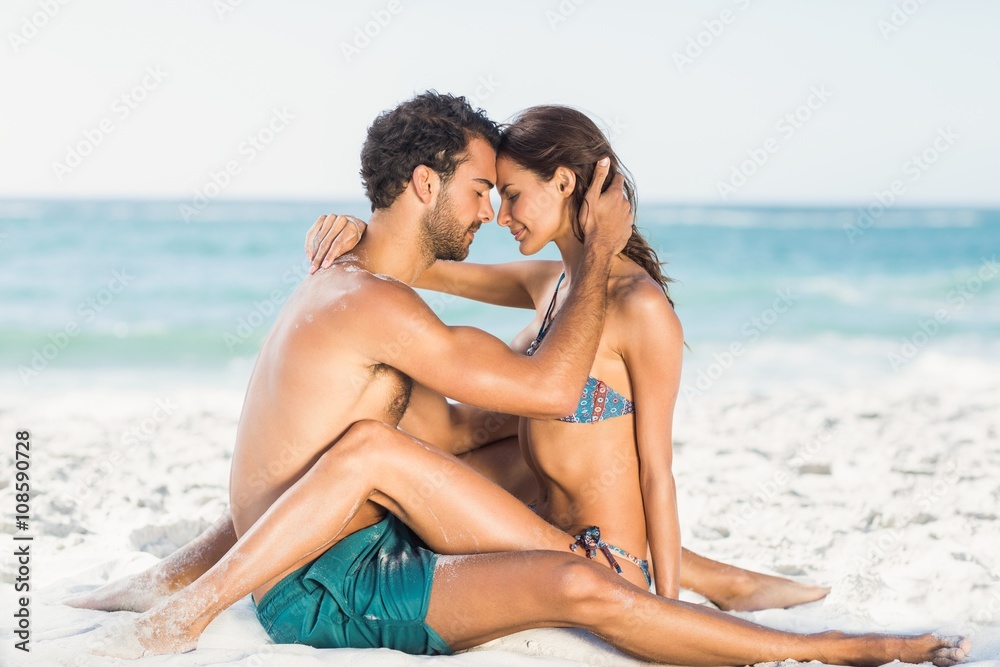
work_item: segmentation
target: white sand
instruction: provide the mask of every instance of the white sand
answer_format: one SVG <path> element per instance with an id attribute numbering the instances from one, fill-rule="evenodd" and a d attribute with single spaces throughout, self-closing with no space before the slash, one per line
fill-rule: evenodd
<path id="1" fill-rule="evenodd" d="M 834 586 L 829 599 L 805 607 L 739 615 L 774 627 L 809 632 L 827 629 L 965 633 L 973 640 L 973 662 L 1000 666 L 1000 382 L 992 371 L 970 376 L 967 369 L 934 368 L 931 359 L 921 370 L 849 390 L 771 391 L 765 395 L 723 390 L 679 404 L 675 461 L 685 545 L 707 555 L 737 564 Z M 236 384 L 149 382 L 158 389 L 45 387 L 27 394 L 0 394 L 0 434 L 28 428 L 32 430 L 33 523 L 33 654 L 11 651 L 10 621 L 2 623 L 3 664 L 103 665 L 113 663 L 47 640 L 72 635 L 123 616 L 66 608 L 55 603 L 60 598 L 146 567 L 208 526 L 224 508 L 230 454 L 243 392 Z M 452 658 L 418 658 L 391 651 L 321 651 L 299 646 L 274 646 L 257 623 L 248 598 L 224 614 L 207 629 L 195 653 L 141 660 L 142 665 L 318 665 L 363 663 L 374 666 L 435 663 L 443 665 L 636 664 L 583 633 L 561 630 L 528 631 Z M 12 559 L 4 546 L 3 617 L 10 620 Z M 158 399 L 172 411 L 164 421 L 154 422 Z M 8 474 L 0 482 L 9 499 Z M 14 531 L 6 519 L 0 532 Z"/>

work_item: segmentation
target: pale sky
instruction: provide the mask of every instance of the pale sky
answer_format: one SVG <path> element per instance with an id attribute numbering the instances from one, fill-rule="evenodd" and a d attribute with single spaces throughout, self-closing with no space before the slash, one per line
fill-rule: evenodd
<path id="1" fill-rule="evenodd" d="M 855 204 L 871 201 L 874 193 L 901 181 L 900 204 L 1000 205 L 1000 39 L 1000 3 L 983 0 L 932 2 L 913 0 L 741 0 L 701 1 L 521 0 L 487 3 L 452 0 L 383 0 L 342 3 L 248 0 L 93 0 L 4 0 L 0 52 L 0 197 L 145 197 L 191 199 L 231 162 L 235 172 L 215 194 L 221 199 L 362 199 L 358 155 L 366 127 L 378 112 L 428 88 L 466 95 L 500 121 L 530 104 L 571 104 L 602 120 L 647 202 Z M 732 174 L 752 154 L 762 165 L 747 163 L 745 182 Z"/>

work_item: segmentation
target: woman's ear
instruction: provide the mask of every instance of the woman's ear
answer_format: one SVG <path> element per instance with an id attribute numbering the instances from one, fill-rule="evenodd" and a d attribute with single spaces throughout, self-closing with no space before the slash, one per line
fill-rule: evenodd
<path id="1" fill-rule="evenodd" d="M 575 189 L 576 175 L 572 170 L 562 166 L 556 168 L 552 179 L 556 186 L 557 190 L 563 198 L 567 198 L 571 197 Z"/>
<path id="2" fill-rule="evenodd" d="M 418 165 L 414 170 L 411 177 L 411 182 L 418 197 L 424 204 L 430 204 L 433 198 L 434 191 L 440 186 L 440 178 L 436 172 L 425 165 Z"/>

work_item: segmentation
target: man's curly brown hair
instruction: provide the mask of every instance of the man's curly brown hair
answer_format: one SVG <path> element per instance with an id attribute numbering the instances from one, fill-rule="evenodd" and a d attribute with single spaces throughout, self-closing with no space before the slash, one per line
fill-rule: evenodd
<path id="1" fill-rule="evenodd" d="M 390 207 L 407 186 L 416 167 L 422 164 L 437 172 L 444 182 L 448 181 L 460 164 L 468 157 L 466 149 L 470 140 L 477 137 L 486 140 L 495 150 L 500 140 L 499 127 L 480 109 L 474 109 L 464 97 L 438 93 L 432 90 L 418 95 L 394 108 L 380 114 L 369 128 L 361 154 L 361 176 L 373 210 Z"/>

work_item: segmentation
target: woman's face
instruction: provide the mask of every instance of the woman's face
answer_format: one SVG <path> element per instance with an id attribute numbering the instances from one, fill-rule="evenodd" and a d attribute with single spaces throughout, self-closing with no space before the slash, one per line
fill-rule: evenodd
<path id="1" fill-rule="evenodd" d="M 497 218 L 498 224 L 508 228 L 519 244 L 521 255 L 532 255 L 538 252 L 548 243 L 563 234 L 571 232 L 569 221 L 569 200 L 564 179 L 560 179 L 559 173 L 548 181 L 542 180 L 532 172 L 520 166 L 506 156 L 500 156 L 496 163 L 498 189 L 501 203 Z M 572 184 L 567 191 L 572 193 Z"/>

